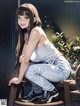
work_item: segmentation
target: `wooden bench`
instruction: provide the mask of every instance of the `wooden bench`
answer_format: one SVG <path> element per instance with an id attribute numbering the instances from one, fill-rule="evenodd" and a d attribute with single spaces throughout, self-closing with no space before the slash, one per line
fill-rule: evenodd
<path id="1" fill-rule="evenodd" d="M 31 103 L 27 102 L 29 103 L 22 102 L 18 100 L 15 100 L 18 98 L 23 96 L 23 87 L 24 87 L 26 83 L 24 81 L 22 82 L 18 85 L 12 84 L 10 92 L 9 101 L 9 105 L 7 106 L 80 106 L 80 65 L 79 65 L 76 70 L 76 74 L 74 75 L 76 75 L 74 80 L 65 80 L 61 82 L 57 83 L 56 87 L 60 88 L 61 93 L 60 91 L 61 96 L 60 94 L 61 100 L 58 100 L 60 101 L 44 104 L 37 104 Z M 29 84 L 27 81 L 27 86 Z"/>
<path id="2" fill-rule="evenodd" d="M 64 105 L 64 100 L 59 100 L 55 102 L 48 103 L 44 104 L 38 104 L 27 102 L 23 102 L 18 99 L 23 96 L 23 87 L 24 87 L 26 83 L 24 81 L 22 82 L 18 85 L 12 84 L 10 91 L 9 101 L 9 105 L 7 106 L 64 106 L 63 103 Z M 59 87 L 63 88 L 63 82 L 61 82 L 57 84 L 57 87 Z M 28 84 L 29 84 L 29 83 L 28 82 Z M 61 98 L 62 98 L 62 97 L 61 96 Z"/>
<path id="3" fill-rule="evenodd" d="M 10 92 L 9 101 L 9 105 L 7 106 L 80 106 L 80 94 L 79 90 L 77 90 L 77 88 L 75 80 L 65 80 L 63 81 L 56 84 L 58 85 L 55 85 L 61 89 L 59 90 L 62 90 L 60 94 L 61 100 L 60 100 L 56 102 L 49 103 L 45 104 L 36 104 L 27 102 L 26 104 L 26 102 L 22 102 L 19 100 L 17 100 L 18 98 L 23 96 L 23 88 L 25 85 L 24 81 L 23 83 L 22 81 L 19 85 L 12 84 Z M 28 85 L 30 83 L 25 83 Z M 79 104 L 79 105 L 75 105 L 75 104 Z"/>
<path id="4" fill-rule="evenodd" d="M 65 91 L 65 106 L 80 106 L 80 65 L 78 65 L 76 71 L 75 70 L 76 75 L 75 73 L 75 79 L 73 80 L 69 80 L 64 82 L 64 85 L 65 89 L 64 87 Z"/>

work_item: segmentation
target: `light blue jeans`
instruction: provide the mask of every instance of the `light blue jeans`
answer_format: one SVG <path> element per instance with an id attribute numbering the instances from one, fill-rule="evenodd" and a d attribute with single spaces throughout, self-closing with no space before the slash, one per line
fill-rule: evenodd
<path id="1" fill-rule="evenodd" d="M 47 63 L 40 64 L 35 64 L 33 63 L 32 65 L 30 64 L 25 73 L 25 78 L 26 78 L 31 81 L 32 85 L 33 88 L 36 93 L 41 92 L 41 88 L 44 90 L 52 91 L 55 87 L 51 82 L 58 82 L 68 78 L 70 76 L 71 68 L 68 62 L 67 63 L 67 59 L 66 61 L 60 60 L 56 60 L 54 64 L 45 64 Z"/>

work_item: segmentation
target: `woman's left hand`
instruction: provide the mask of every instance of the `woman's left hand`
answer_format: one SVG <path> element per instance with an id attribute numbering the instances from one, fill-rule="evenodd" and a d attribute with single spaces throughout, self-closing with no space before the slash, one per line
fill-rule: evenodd
<path id="1" fill-rule="evenodd" d="M 17 84 L 18 84 L 22 81 L 20 81 L 19 78 L 15 77 L 10 80 L 8 85 L 10 86 L 12 83 Z"/>

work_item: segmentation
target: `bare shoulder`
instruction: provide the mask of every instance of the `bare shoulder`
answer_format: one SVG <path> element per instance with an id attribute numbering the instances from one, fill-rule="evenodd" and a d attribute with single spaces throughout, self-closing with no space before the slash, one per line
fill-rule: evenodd
<path id="1" fill-rule="evenodd" d="M 39 27 L 36 27 L 32 29 L 30 35 L 29 40 L 38 40 L 38 42 L 41 38 L 40 29 Z"/>
<path id="2" fill-rule="evenodd" d="M 39 35 L 45 35 L 45 34 L 44 30 L 40 27 L 36 26 L 38 27 L 33 28 L 31 32 Z"/>
<path id="3" fill-rule="evenodd" d="M 49 41 L 44 31 L 41 27 L 36 27 L 32 29 L 30 36 L 30 41 L 32 41 L 32 40 L 36 42 L 38 42 L 38 47 L 40 47 L 48 43 Z"/>

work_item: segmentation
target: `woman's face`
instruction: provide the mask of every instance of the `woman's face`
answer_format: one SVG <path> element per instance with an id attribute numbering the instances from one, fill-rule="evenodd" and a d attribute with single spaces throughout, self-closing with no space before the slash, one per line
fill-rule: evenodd
<path id="1" fill-rule="evenodd" d="M 18 25 L 22 28 L 20 29 L 28 28 L 29 27 L 30 19 L 28 16 L 24 15 L 18 15 Z"/>

